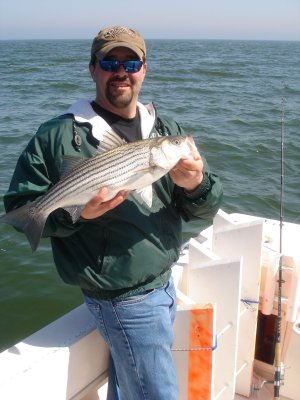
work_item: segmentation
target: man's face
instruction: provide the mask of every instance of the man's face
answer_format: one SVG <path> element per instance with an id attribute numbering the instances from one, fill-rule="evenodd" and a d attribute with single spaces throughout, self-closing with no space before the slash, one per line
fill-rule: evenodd
<path id="1" fill-rule="evenodd" d="M 115 113 L 129 118 L 135 115 L 138 97 L 146 72 L 146 64 L 143 64 L 141 70 L 133 73 L 125 71 L 123 66 L 121 65 L 117 71 L 113 72 L 104 71 L 100 66 L 98 60 L 95 66 L 90 66 L 90 70 L 92 77 L 96 84 L 96 92 L 97 90 L 96 100 L 99 105 Z M 121 63 L 130 60 L 140 60 L 136 53 L 129 49 L 124 47 L 119 47 L 112 50 L 105 58 L 105 60 L 119 60 Z"/>

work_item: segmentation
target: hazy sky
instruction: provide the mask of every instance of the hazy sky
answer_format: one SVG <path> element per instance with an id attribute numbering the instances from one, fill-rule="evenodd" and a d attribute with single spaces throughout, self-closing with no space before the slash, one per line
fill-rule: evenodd
<path id="1" fill-rule="evenodd" d="M 114 0 L 14 0 L 0 0 L 0 39 L 86 38 L 91 40 L 102 27 L 114 25 L 125 25 L 138 29 L 145 38 L 187 38 L 220 39 L 251 39 L 300 40 L 300 0 L 150 0 L 146 1 Z"/>

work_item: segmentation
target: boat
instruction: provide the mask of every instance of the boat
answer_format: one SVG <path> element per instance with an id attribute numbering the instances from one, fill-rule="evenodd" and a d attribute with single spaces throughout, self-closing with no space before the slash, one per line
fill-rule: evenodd
<path id="1" fill-rule="evenodd" d="M 212 224 L 182 246 L 180 257 L 171 269 L 177 292 L 178 308 L 175 322 L 173 352 L 179 384 L 179 400 L 211 400 L 274 399 L 274 386 L 280 391 L 280 399 L 300 400 L 300 392 L 298 380 L 300 375 L 300 248 L 299 243 L 300 225 L 238 213 L 229 214 L 220 209 Z M 83 304 L 0 354 L 0 398 L 4 400 L 106 400 L 109 349 L 98 333 L 87 307 Z M 276 359 L 276 323 L 279 315 L 281 323 L 280 362 Z M 282 273 L 282 287 L 279 294 L 278 271 Z M 280 374 L 274 374 L 275 368 Z"/>

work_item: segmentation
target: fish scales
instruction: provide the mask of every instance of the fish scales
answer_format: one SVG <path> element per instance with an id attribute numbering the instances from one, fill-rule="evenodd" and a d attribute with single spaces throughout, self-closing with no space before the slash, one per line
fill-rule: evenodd
<path id="1" fill-rule="evenodd" d="M 138 155 L 140 156 L 135 158 L 129 157 L 121 162 L 117 161 L 112 165 L 106 169 L 103 169 L 100 171 L 91 172 L 91 173 L 87 180 L 78 180 L 75 185 L 72 186 L 73 190 L 80 189 L 82 192 L 82 184 L 85 184 L 84 190 L 94 189 L 95 184 L 98 189 L 100 185 L 104 185 L 117 186 L 120 182 L 124 182 L 127 178 L 139 169 L 139 170 L 143 168 L 148 167 L 149 163 L 145 163 L 145 159 L 143 155 Z"/>
<path id="2" fill-rule="evenodd" d="M 114 153 L 106 155 L 103 158 L 101 153 L 100 155 L 87 160 L 88 162 L 84 166 L 80 166 L 73 171 L 74 175 L 78 174 L 83 168 L 85 173 L 90 174 L 102 174 L 100 175 L 110 174 L 113 169 L 113 167 L 118 166 L 125 164 L 129 170 L 131 163 L 128 162 L 133 160 L 133 155 L 135 160 L 138 158 L 143 159 L 148 152 L 149 154 L 149 149 L 147 149 L 141 153 L 134 154 L 134 152 L 119 153 L 117 158 Z M 101 167 L 101 169 L 98 168 Z"/>
<path id="3" fill-rule="evenodd" d="M 85 192 L 93 192 L 103 186 L 107 185 L 115 187 L 126 181 L 128 177 L 142 166 L 146 167 L 150 164 L 145 162 L 145 152 L 137 155 L 136 154 L 133 160 L 131 153 L 121 161 L 117 159 L 112 159 L 110 164 L 105 168 L 101 168 L 104 160 L 94 160 L 95 162 L 91 164 L 89 169 L 80 167 L 64 178 L 57 187 L 54 187 L 41 198 L 43 208 L 52 208 L 53 204 L 57 203 L 66 198 L 66 192 L 70 196 L 74 193 L 79 194 Z M 84 175 L 79 173 L 84 170 Z M 73 177 L 75 178 L 70 181 L 68 179 Z M 109 158 L 107 158 L 105 162 L 109 162 Z M 36 205 L 39 205 L 39 199 Z"/>
<path id="4" fill-rule="evenodd" d="M 79 166 L 62 180 L 58 184 L 55 190 L 49 191 L 42 200 L 44 208 L 49 207 L 49 201 L 51 206 L 51 204 L 60 202 L 61 199 L 66 197 L 66 193 L 71 192 L 69 193 L 80 192 L 98 189 L 103 185 L 107 184 L 112 185 L 114 180 L 114 187 L 121 181 L 123 182 L 128 175 L 137 169 L 136 168 L 143 165 L 148 166 L 150 162 L 145 162 L 145 155 L 150 152 L 148 148 L 147 151 L 138 154 L 126 153 L 126 157 L 120 158 L 116 158 L 113 154 L 109 157 L 106 156 L 104 160 L 101 157 L 101 154 L 90 159 L 87 159 L 88 163 L 84 163 L 84 166 Z M 118 182 L 117 177 L 123 177 Z M 105 168 L 103 168 L 104 161 L 105 161 Z M 66 178 L 71 178 L 70 182 Z"/>
<path id="5" fill-rule="evenodd" d="M 86 189 L 90 188 L 93 184 L 93 182 L 100 182 L 113 183 L 110 181 L 117 179 L 117 177 L 125 174 L 129 174 L 133 172 L 140 167 L 143 166 L 145 167 L 149 165 L 149 162 L 145 162 L 146 153 L 142 153 L 140 154 L 136 154 L 134 155 L 128 154 L 124 157 L 120 159 L 116 158 L 107 159 L 105 164 L 103 166 L 103 160 L 94 160 L 95 162 L 87 169 L 82 167 L 78 171 L 74 171 L 74 177 L 76 180 L 70 187 L 74 192 L 74 189 L 80 189 L 84 184 Z M 84 176 L 79 174 L 81 170 L 84 170 Z M 78 175 L 76 178 L 76 173 Z"/>

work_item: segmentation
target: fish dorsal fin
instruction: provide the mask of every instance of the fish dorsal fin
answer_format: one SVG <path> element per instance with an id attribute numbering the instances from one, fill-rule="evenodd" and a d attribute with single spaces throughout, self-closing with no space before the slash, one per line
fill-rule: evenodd
<path id="1" fill-rule="evenodd" d="M 64 178 L 69 172 L 79 165 L 85 160 L 84 158 L 70 155 L 64 155 L 63 157 L 63 161 L 62 166 L 60 172 L 60 178 Z"/>
<path id="2" fill-rule="evenodd" d="M 107 151 L 125 144 L 126 143 L 125 139 L 121 138 L 115 131 L 111 130 L 112 131 L 105 131 L 99 145 L 98 146 L 98 151 L 101 152 Z"/>

